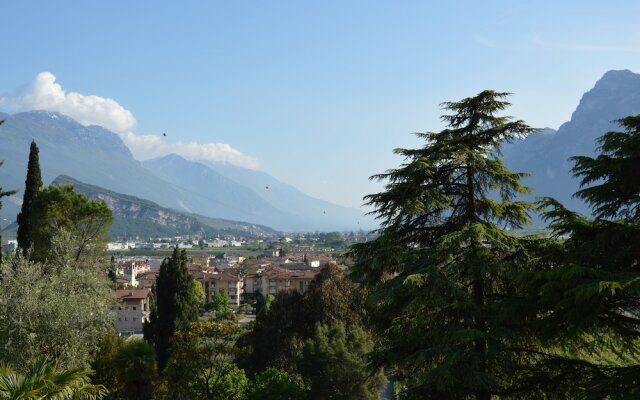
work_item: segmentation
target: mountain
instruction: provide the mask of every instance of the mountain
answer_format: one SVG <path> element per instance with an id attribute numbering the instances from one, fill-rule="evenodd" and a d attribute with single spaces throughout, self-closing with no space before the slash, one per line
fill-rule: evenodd
<path id="1" fill-rule="evenodd" d="M 366 215 L 360 210 L 341 206 L 309 196 L 292 186 L 282 182 L 263 172 L 243 168 L 228 164 L 208 163 L 210 167 L 219 173 L 247 187 L 255 188 L 256 193 L 271 205 L 279 209 L 284 209 L 298 217 L 305 219 L 315 226 L 321 227 L 326 226 L 337 226 L 339 230 L 347 230 L 356 228 L 365 230 L 374 229 L 376 225 L 372 217 Z"/>
<path id="2" fill-rule="evenodd" d="M 40 149 L 40 160 L 44 183 L 48 184 L 60 175 L 72 176 L 76 179 L 114 192 L 150 200 L 164 207 L 214 218 L 245 221 L 249 223 L 269 226 L 282 231 L 322 231 L 359 229 L 359 221 L 367 221 L 359 210 L 341 207 L 309 197 L 263 173 L 234 167 L 233 171 L 239 176 L 257 176 L 261 183 L 258 187 L 249 179 L 238 183 L 230 174 L 225 175 L 209 165 L 188 161 L 176 155 L 168 156 L 142 163 L 136 160 L 117 134 L 98 126 L 84 126 L 63 114 L 41 111 L 31 111 L 12 115 L 0 113 L 0 120 L 6 120 L 0 128 L 0 160 L 6 160 L 0 171 L 0 181 L 4 189 L 23 189 L 30 141 L 34 138 Z M 0 222 L 4 227 L 13 222 L 20 208 L 22 193 L 4 199 L 0 215 Z M 273 193 L 278 196 L 278 201 L 267 199 L 261 191 L 265 182 L 274 187 Z M 372 227 L 373 223 L 363 224 L 363 230 Z"/>
<path id="3" fill-rule="evenodd" d="M 292 226 L 299 231 L 322 230 L 348 230 L 360 228 L 371 229 L 374 225 L 371 218 L 365 216 L 362 211 L 340 206 L 321 200 L 313 198 L 263 172 L 225 164 L 190 162 L 174 153 L 166 156 L 144 161 L 143 165 L 166 180 L 177 186 L 198 188 L 200 193 L 210 199 L 215 199 L 215 203 L 224 207 L 229 218 L 256 221 L 275 227 Z"/>
<path id="4" fill-rule="evenodd" d="M 640 114 L 640 75 L 627 70 L 616 70 L 605 73 L 593 88 L 584 94 L 569 121 L 561 125 L 557 131 L 546 129 L 521 141 L 505 147 L 504 152 L 506 162 L 510 169 L 517 172 L 528 172 L 534 175 L 523 182 L 535 190 L 535 197 L 550 196 L 555 198 L 571 209 L 589 215 L 589 210 L 583 202 L 571 196 L 579 189 L 579 181 L 572 176 L 570 171 L 574 164 L 568 159 L 572 156 L 581 155 L 593 156 L 597 149 L 596 139 L 609 131 L 620 129 L 615 121 L 626 116 Z"/>
<path id="5" fill-rule="evenodd" d="M 54 178 L 52 185 L 72 185 L 75 191 L 85 194 L 88 198 L 105 202 L 112 211 L 114 218 L 110 231 L 110 238 L 115 239 L 137 237 L 141 238 L 190 234 L 210 237 L 217 235 L 245 235 L 249 233 L 253 235 L 277 235 L 276 231 L 268 227 L 221 219 L 214 219 L 198 215 L 181 212 L 165 208 L 151 201 L 111 191 L 97 186 L 84 183 L 65 175 Z"/>
<path id="6" fill-rule="evenodd" d="M 145 168 L 135 159 L 117 134 L 97 126 L 84 126 L 72 119 L 61 114 L 41 111 L 33 111 L 12 115 L 0 113 L 0 118 L 6 121 L 0 128 L 0 158 L 6 162 L 0 169 L 0 179 L 3 183 L 3 187 L 23 190 L 29 147 L 32 138 L 36 141 L 40 150 L 40 161 L 44 183 L 48 184 L 59 175 L 69 175 L 81 180 L 121 193 L 138 196 L 157 202 L 166 207 L 199 212 L 208 207 L 208 200 L 199 196 L 174 187 Z M 4 202 L 4 207 L 0 212 L 3 219 L 14 220 L 18 210 L 22 194 L 21 192 Z"/>
<path id="7" fill-rule="evenodd" d="M 277 208 L 267 202 L 254 191 L 216 172 L 206 165 L 197 162 L 189 161 L 175 154 L 165 156 L 141 162 L 143 166 L 180 189 L 199 194 L 210 200 L 210 208 L 207 215 L 231 219 L 255 222 L 286 230 L 287 228 L 301 231 L 319 229 L 302 217 L 286 212 L 286 208 Z"/>

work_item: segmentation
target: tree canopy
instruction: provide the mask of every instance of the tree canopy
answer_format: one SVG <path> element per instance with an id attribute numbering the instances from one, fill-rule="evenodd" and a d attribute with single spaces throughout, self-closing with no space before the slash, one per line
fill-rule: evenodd
<path id="1" fill-rule="evenodd" d="M 527 174 L 510 172 L 500 158 L 502 144 L 535 131 L 522 121 L 496 115 L 510 105 L 506 100 L 509 94 L 487 90 L 458 102 L 443 102 L 443 108 L 451 113 L 442 117 L 449 127 L 441 132 L 417 133 L 425 142 L 424 147 L 417 149 L 395 149 L 405 160 L 401 167 L 373 176 L 373 180 L 386 181 L 385 191 L 365 197 L 381 224 L 378 239 L 353 246 L 350 254 L 357 259 L 353 276 L 368 285 L 371 320 L 383 342 L 374 352 L 375 364 L 391 368 L 395 378 L 404 385 L 403 393 L 406 398 L 464 398 L 472 396 L 479 400 L 488 400 L 494 395 L 510 393 L 515 396 L 523 396 L 525 389 L 517 386 L 510 371 L 521 369 L 526 358 L 519 349 L 525 347 L 518 331 L 512 330 L 503 310 L 503 300 L 516 291 L 512 276 L 516 271 L 528 269 L 530 239 L 512 236 L 507 229 L 518 229 L 527 224 L 533 205 L 515 198 L 531 191 L 519 182 Z"/>
<path id="2" fill-rule="evenodd" d="M 530 307 L 528 324 L 533 327 L 549 347 L 562 348 L 555 362 L 565 370 L 565 374 L 582 377 L 582 394 L 595 398 L 628 398 L 640 396 L 636 377 L 640 369 L 640 240 L 640 115 L 623 118 L 619 122 L 625 131 L 607 133 L 599 139 L 600 153 L 597 157 L 578 156 L 572 158 L 575 164 L 573 171 L 581 180 L 582 188 L 574 195 L 588 203 L 592 208 L 595 218 L 589 218 L 570 211 L 553 199 L 543 199 L 540 204 L 546 209 L 544 215 L 558 241 L 545 256 L 554 267 L 523 274 L 521 279 L 528 295 L 525 302 Z"/>
<path id="3" fill-rule="evenodd" d="M 52 241 L 62 231 L 68 232 L 74 249 L 74 259 L 78 261 L 83 258 L 106 250 L 106 243 L 108 239 L 108 228 L 113 219 L 111 211 L 106 204 L 100 201 L 90 200 L 85 196 L 74 191 L 72 186 L 66 185 L 62 186 L 51 186 L 39 192 L 35 198 L 31 210 L 31 215 L 28 222 L 31 226 L 33 251 L 33 258 L 37 261 L 44 261 L 51 257 Z"/>

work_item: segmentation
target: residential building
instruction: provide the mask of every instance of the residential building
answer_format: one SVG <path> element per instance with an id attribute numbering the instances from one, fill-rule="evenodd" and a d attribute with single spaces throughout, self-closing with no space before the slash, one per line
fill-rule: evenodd
<path id="1" fill-rule="evenodd" d="M 151 291 L 147 289 L 125 289 L 115 291 L 115 296 L 118 301 L 118 308 L 116 314 L 116 319 L 115 323 L 117 331 L 122 334 L 142 334 L 143 328 L 143 323 L 149 320 L 149 310 Z"/>

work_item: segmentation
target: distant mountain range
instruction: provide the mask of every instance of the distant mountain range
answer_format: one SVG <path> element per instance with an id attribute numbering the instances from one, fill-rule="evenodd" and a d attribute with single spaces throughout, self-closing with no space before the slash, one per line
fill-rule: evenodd
<path id="1" fill-rule="evenodd" d="M 596 154 L 597 146 L 596 139 L 609 131 L 622 130 L 615 121 L 627 116 L 640 114 L 640 75 L 627 70 L 616 70 L 605 73 L 592 89 L 584 94 L 570 120 L 560 126 L 558 130 L 546 129 L 523 140 L 507 146 L 504 150 L 506 163 L 513 171 L 533 173 L 531 177 L 523 182 L 535 190 L 534 197 L 550 196 L 560 201 L 570 209 L 589 216 L 590 211 L 582 201 L 571 197 L 579 188 L 579 181 L 572 176 L 571 171 L 574 163 L 568 158 L 578 155 L 592 156 Z"/>
<path id="2" fill-rule="evenodd" d="M 371 217 L 365 217 L 360 210 L 343 207 L 311 197 L 263 172 L 222 164 L 189 161 L 175 154 L 141 162 L 136 160 L 117 134 L 97 126 L 83 126 L 72 119 L 60 114 L 41 111 L 33 111 L 12 115 L 0 113 L 0 118 L 6 121 L 0 128 L 0 159 L 6 162 L 0 169 L 0 186 L 4 189 L 23 189 L 30 141 L 34 138 L 40 147 L 40 159 L 45 183 L 51 183 L 58 175 L 65 175 L 112 192 L 148 200 L 163 208 L 215 218 L 239 221 L 266 226 L 282 231 L 294 231 L 371 229 L 375 225 Z M 587 214 L 588 210 L 582 202 L 571 197 L 580 186 L 570 172 L 573 165 L 568 159 L 575 155 L 595 155 L 596 139 L 608 131 L 620 129 L 614 121 L 626 116 L 640 114 L 640 75 L 626 70 L 607 72 L 582 98 L 570 119 L 557 130 L 548 129 L 505 147 L 504 151 L 506 163 L 513 171 L 533 173 L 524 183 L 535 189 L 535 197 L 553 196 L 572 209 Z M 0 223 L 5 227 L 16 218 L 22 193 L 4 200 L 0 216 Z"/>
<path id="3" fill-rule="evenodd" d="M 0 159 L 6 162 L 0 169 L 0 181 L 5 189 L 23 189 L 30 141 L 35 139 L 40 149 L 40 161 L 45 185 L 61 174 L 112 191 L 152 201 L 163 207 L 213 218 L 242 221 L 271 227 L 280 231 L 332 231 L 374 228 L 372 219 L 359 210 L 343 207 L 313 198 L 263 172 L 222 165 L 198 163 L 173 155 L 143 162 L 137 161 L 117 134 L 98 126 L 84 126 L 63 114 L 41 111 L 32 111 L 12 115 L 0 113 L 5 122 L 0 128 Z M 4 200 L 0 217 L 3 227 L 14 221 L 19 210 L 22 193 Z M 269 186 L 270 195 L 261 193 Z M 242 182 L 235 181 L 234 176 L 242 177 Z"/>

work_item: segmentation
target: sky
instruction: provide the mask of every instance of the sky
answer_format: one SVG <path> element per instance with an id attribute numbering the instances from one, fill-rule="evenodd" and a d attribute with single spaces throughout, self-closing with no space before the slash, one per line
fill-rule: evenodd
<path id="1" fill-rule="evenodd" d="M 175 152 L 193 160 L 221 161 L 267 172 L 313 196 L 346 206 L 361 207 L 363 195 L 380 191 L 382 184 L 369 181 L 367 177 L 397 166 L 403 161 L 391 152 L 394 148 L 422 146 L 411 132 L 442 130 L 440 103 L 470 97 L 485 89 L 512 92 L 510 114 L 536 127 L 557 127 L 568 119 L 582 97 L 608 69 L 629 69 L 640 74 L 640 1 L 561 1 L 319 1 L 143 1 L 8 0 L 0 2 L 0 110 L 7 112 L 41 109 L 62 112 L 85 124 L 100 124 L 120 134 L 136 158 L 143 159 Z"/>

